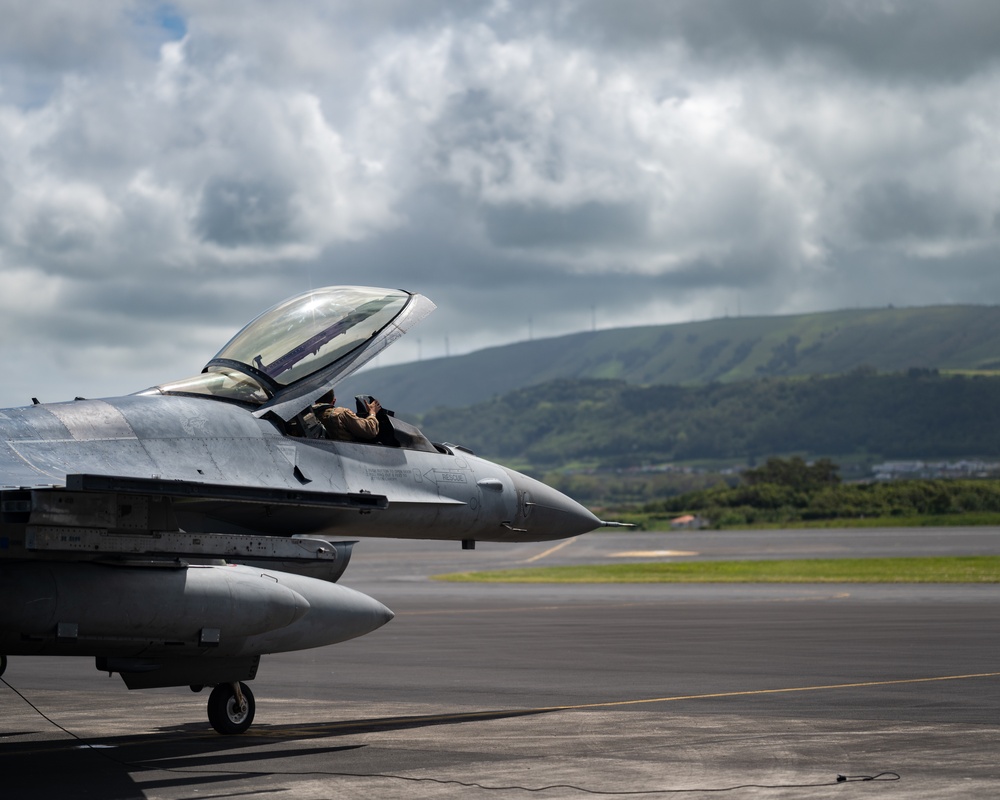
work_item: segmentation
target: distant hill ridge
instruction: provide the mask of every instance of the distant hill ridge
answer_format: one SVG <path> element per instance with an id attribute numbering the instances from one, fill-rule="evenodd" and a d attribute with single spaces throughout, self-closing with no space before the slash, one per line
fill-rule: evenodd
<path id="1" fill-rule="evenodd" d="M 705 321 L 585 332 L 485 349 L 468 354 L 375 369 L 350 378 L 337 391 L 342 399 L 361 393 L 377 395 L 386 406 L 402 412 L 421 413 L 438 406 L 465 407 L 511 391 L 561 378 L 614 378 L 641 385 L 670 384 L 691 385 L 742 380 L 768 376 L 834 375 L 868 365 L 882 372 L 899 372 L 915 367 L 948 370 L 1000 370 L 1000 306 L 946 305 L 931 307 L 862 309 L 767 317 L 733 317 Z"/>

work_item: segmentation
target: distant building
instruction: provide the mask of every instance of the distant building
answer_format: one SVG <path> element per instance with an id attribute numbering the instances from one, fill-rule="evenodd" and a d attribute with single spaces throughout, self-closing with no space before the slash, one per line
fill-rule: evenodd
<path id="1" fill-rule="evenodd" d="M 1000 473 L 1000 463 L 972 459 L 952 462 L 896 461 L 874 465 L 871 470 L 876 481 L 886 481 L 904 479 L 964 478 L 976 478 L 997 477 Z"/>
<path id="2" fill-rule="evenodd" d="M 705 526 L 705 521 L 702 517 L 693 515 L 684 515 L 673 519 L 669 522 L 672 529 L 699 529 Z"/>

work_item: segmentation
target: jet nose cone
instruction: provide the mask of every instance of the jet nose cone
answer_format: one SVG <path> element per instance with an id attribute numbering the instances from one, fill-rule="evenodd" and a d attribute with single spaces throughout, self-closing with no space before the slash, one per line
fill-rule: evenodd
<path id="1" fill-rule="evenodd" d="M 525 540 L 557 539 L 575 536 L 594 530 L 602 525 L 601 520 L 573 499 L 545 484 L 524 475 L 510 471 L 511 477 L 517 490 L 518 498 L 517 516 L 513 527 Z"/>

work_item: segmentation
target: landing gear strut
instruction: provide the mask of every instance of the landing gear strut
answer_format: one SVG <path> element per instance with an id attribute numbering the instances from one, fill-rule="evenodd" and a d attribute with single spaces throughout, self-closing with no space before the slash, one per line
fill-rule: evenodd
<path id="1" fill-rule="evenodd" d="M 255 711 L 255 702 L 253 694 L 245 683 L 218 684 L 210 694 L 207 708 L 209 721 L 214 729 L 222 735 L 242 734 L 249 728 L 253 720 Z"/>

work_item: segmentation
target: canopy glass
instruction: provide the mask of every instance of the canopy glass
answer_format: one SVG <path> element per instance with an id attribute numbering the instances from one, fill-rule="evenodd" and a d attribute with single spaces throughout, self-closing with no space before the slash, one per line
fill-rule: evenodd
<path id="1" fill-rule="evenodd" d="M 285 301 L 265 312 L 242 330 L 213 358 L 212 362 L 229 361 L 244 364 L 265 375 L 280 386 L 286 386 L 327 366 L 370 339 L 401 312 L 411 295 L 403 291 L 351 286 L 318 289 Z"/>
<path id="2" fill-rule="evenodd" d="M 200 375 L 156 387 L 148 392 L 205 395 L 271 408 L 288 396 L 293 406 L 302 397 L 317 395 L 334 380 L 359 366 L 405 332 L 407 326 L 419 320 L 433 308 L 433 304 L 420 296 L 400 290 L 353 286 L 336 286 L 312 290 L 282 302 L 262 314 L 237 333 L 208 364 Z"/>

